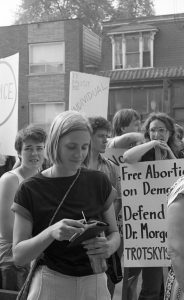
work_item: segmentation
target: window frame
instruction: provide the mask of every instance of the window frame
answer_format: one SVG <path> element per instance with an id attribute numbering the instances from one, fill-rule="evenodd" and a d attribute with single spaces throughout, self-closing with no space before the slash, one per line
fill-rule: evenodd
<path id="1" fill-rule="evenodd" d="M 110 36 L 112 44 L 112 69 L 115 70 L 130 70 L 146 68 L 153 68 L 154 47 L 154 36 L 156 32 L 157 31 L 151 31 L 145 30 L 147 31 L 131 32 L 127 32 L 114 34 L 111 36 Z M 132 34 L 139 35 L 139 67 L 126 67 L 127 62 L 126 55 L 127 55 L 126 48 L 126 43 L 127 37 L 129 38 Z M 150 66 L 143 66 L 143 56 L 144 52 L 148 52 L 149 51 L 144 51 L 143 42 L 143 35 L 146 34 L 150 34 Z M 115 37 L 121 35 L 122 39 L 122 59 L 121 57 L 122 63 L 122 68 L 116 68 L 116 55 L 115 57 L 116 49 L 116 44 Z M 134 53 L 138 53 L 136 50 L 135 52 L 131 52 Z"/>
<path id="2" fill-rule="evenodd" d="M 137 67 L 126 67 L 127 65 L 128 57 L 126 57 L 130 55 L 134 54 L 132 55 L 137 55 L 139 59 L 139 66 L 140 64 L 140 51 L 141 53 L 140 48 L 140 37 L 136 32 L 135 34 L 127 35 L 126 34 L 125 41 L 125 69 L 139 68 Z M 137 38 L 138 36 L 138 49 L 134 51 L 127 50 L 128 46 L 127 48 L 128 44 L 127 46 L 128 43 L 126 42 L 132 38 Z"/>
<path id="3" fill-rule="evenodd" d="M 49 104 L 50 105 L 59 104 L 63 106 L 63 108 L 62 112 L 66 110 L 66 103 L 63 101 L 53 101 L 55 102 L 48 101 L 45 101 L 41 102 L 30 102 L 29 105 L 29 123 L 36 124 L 40 126 L 44 129 L 45 129 L 45 131 L 48 126 L 46 125 L 49 125 L 50 128 L 51 123 L 36 123 L 32 121 L 34 120 L 31 120 L 31 111 L 33 112 L 33 110 L 31 110 L 31 106 L 33 107 L 33 105 L 45 105 Z M 52 121 L 54 119 L 53 117 Z M 60 113 L 59 111 L 58 114 Z"/>
<path id="4" fill-rule="evenodd" d="M 35 43 L 29 44 L 29 75 L 33 76 L 36 75 L 45 75 L 60 74 L 64 74 L 65 72 L 65 43 L 64 41 L 60 41 L 58 42 L 49 42 Z M 61 64 L 63 65 L 62 71 L 51 72 L 47 72 L 46 70 L 49 66 L 49 64 L 53 64 L 51 65 L 57 64 L 57 62 L 48 62 L 44 64 L 40 63 L 31 63 L 30 61 L 31 53 L 31 49 L 36 46 L 43 45 L 59 45 L 62 44 L 63 46 L 63 64 L 62 62 L 58 62 L 58 67 L 60 63 Z M 43 66 L 45 70 L 44 72 L 31 72 L 31 67 L 33 66 Z"/>

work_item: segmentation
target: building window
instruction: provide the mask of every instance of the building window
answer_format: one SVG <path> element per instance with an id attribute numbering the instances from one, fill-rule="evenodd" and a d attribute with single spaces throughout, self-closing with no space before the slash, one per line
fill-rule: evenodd
<path id="1" fill-rule="evenodd" d="M 53 120 L 57 115 L 65 110 L 65 103 L 63 102 L 46 102 L 42 103 L 30 103 L 29 108 L 29 123 L 31 123 L 36 124 L 40 126 L 48 132 L 50 126 Z"/>
<path id="2" fill-rule="evenodd" d="M 163 88 L 162 86 L 158 87 L 134 87 L 121 88 L 115 89 L 111 88 L 109 94 L 109 103 L 108 112 L 110 116 L 114 116 L 115 112 L 121 109 L 126 108 L 131 108 L 138 111 L 142 115 L 144 119 L 146 118 L 148 114 L 155 112 L 162 112 L 168 113 L 168 108 L 163 102 Z"/>
<path id="3" fill-rule="evenodd" d="M 56 73 L 63 73 L 64 71 L 65 52 L 64 48 L 64 42 L 60 42 L 62 43 L 48 43 L 34 44 L 30 45 L 29 52 L 29 73 L 31 74 L 35 74 Z"/>
<path id="4" fill-rule="evenodd" d="M 122 37 L 120 36 L 116 36 L 115 39 L 115 55 L 116 69 L 121 69 L 123 65 L 123 57 L 122 42 Z"/>
<path id="5" fill-rule="evenodd" d="M 125 68 L 139 68 L 140 64 L 139 58 L 140 54 L 139 39 L 139 35 L 135 34 L 137 35 L 132 35 L 126 36 L 126 40 L 125 47 L 126 50 L 125 55 Z"/>
<path id="6" fill-rule="evenodd" d="M 156 32 L 138 32 L 140 33 L 125 34 L 121 34 L 115 35 L 111 37 L 113 50 L 112 52 L 113 54 L 112 61 L 113 59 L 113 69 L 127 69 L 140 68 L 153 67 L 153 41 L 154 33 Z"/>
<path id="7" fill-rule="evenodd" d="M 143 67 L 150 67 L 151 65 L 151 39 L 150 34 L 143 34 L 143 54 L 142 52 L 143 58 Z"/>

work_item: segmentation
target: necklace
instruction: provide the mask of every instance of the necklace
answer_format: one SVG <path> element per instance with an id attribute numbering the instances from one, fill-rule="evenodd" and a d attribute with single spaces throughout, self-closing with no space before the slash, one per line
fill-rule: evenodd
<path id="1" fill-rule="evenodd" d="M 57 213 L 65 200 L 73 186 L 77 180 L 80 174 L 81 170 L 81 169 L 82 168 L 78 169 L 76 177 L 74 179 L 68 189 L 61 201 L 54 214 L 51 220 L 50 221 L 49 225 L 52 223 Z"/>

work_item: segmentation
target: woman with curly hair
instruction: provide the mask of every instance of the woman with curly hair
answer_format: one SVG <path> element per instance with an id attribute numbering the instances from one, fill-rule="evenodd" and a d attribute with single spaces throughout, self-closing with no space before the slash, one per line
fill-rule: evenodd
<path id="1" fill-rule="evenodd" d="M 177 142 L 175 138 L 175 131 L 174 122 L 171 117 L 164 113 L 154 113 L 149 115 L 144 124 L 144 131 L 145 143 L 137 146 L 129 150 L 124 153 L 124 158 L 125 162 L 130 163 L 134 163 L 140 161 L 151 161 L 165 159 L 169 159 L 178 158 L 178 151 Z"/>
<path id="2" fill-rule="evenodd" d="M 144 133 L 145 143 L 136 146 L 128 150 L 124 154 L 124 161 L 131 164 L 142 161 L 151 161 L 169 159 L 173 159 L 178 158 L 179 149 L 177 146 L 177 141 L 175 137 L 175 129 L 174 122 L 171 117 L 164 113 L 154 113 L 149 115 L 144 124 Z M 130 268 L 133 277 L 136 273 L 138 274 L 142 271 L 142 288 L 139 296 L 139 300 L 147 299 L 151 299 L 158 300 L 163 298 L 164 291 L 163 290 L 163 271 L 162 267 L 148 267 L 144 268 Z"/>

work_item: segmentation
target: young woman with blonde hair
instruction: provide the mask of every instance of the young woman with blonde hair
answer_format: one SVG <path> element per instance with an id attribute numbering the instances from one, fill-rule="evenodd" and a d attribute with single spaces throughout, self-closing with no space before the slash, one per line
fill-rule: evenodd
<path id="1" fill-rule="evenodd" d="M 42 254 L 31 285 L 28 297 L 29 300 L 55 300 L 64 299 L 68 300 L 81 299 L 110 300 L 110 295 L 107 286 L 107 279 L 104 271 L 95 274 L 90 263 L 91 259 L 106 259 L 118 248 L 120 240 L 114 212 L 113 201 L 116 196 L 106 175 L 98 171 L 90 170 L 80 167 L 88 155 L 91 139 L 91 128 L 86 118 L 78 112 L 66 111 L 57 116 L 52 123 L 48 137 L 46 148 L 47 155 L 52 164 L 52 166 L 23 183 L 16 195 L 13 207 L 15 213 L 14 236 L 14 255 L 15 263 L 23 265 L 29 263 Z M 81 221 L 84 213 L 87 221 L 96 220 L 107 222 L 109 225 L 105 236 L 96 237 L 86 241 L 81 244 L 71 247 L 69 241 L 74 234 L 83 232 L 87 226 Z"/>

